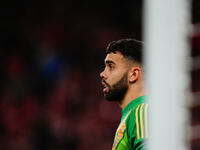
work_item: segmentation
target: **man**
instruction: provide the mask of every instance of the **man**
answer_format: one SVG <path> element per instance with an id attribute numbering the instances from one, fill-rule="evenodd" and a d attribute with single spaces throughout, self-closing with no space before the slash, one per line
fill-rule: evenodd
<path id="1" fill-rule="evenodd" d="M 99 74 L 102 79 L 102 84 L 104 88 L 103 91 L 105 98 L 109 101 L 114 101 L 118 102 L 122 110 L 122 114 L 121 121 L 117 130 L 114 141 L 112 150 L 140 150 L 144 149 L 145 142 L 148 137 L 148 130 L 147 115 L 148 105 L 146 102 L 145 97 L 143 73 L 142 58 L 142 53 L 143 43 L 139 41 L 132 39 L 120 39 L 122 40 L 111 42 L 106 49 L 105 67 L 104 71 Z"/>

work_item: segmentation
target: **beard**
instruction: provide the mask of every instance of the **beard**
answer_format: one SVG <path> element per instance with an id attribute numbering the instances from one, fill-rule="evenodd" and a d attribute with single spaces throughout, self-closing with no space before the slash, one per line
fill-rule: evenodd
<path id="1" fill-rule="evenodd" d="M 107 91 L 109 92 L 104 93 L 104 95 L 106 99 L 106 100 L 111 101 L 121 102 L 121 101 L 124 97 L 127 91 L 128 87 L 127 78 L 127 74 L 129 73 L 125 73 L 121 79 L 116 83 L 112 86 L 111 86 L 103 80 L 103 81 L 107 86 L 109 90 Z"/>

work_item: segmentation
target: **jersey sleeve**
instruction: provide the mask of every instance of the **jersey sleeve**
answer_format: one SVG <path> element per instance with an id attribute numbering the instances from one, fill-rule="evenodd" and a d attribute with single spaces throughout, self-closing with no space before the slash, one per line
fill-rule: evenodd
<path id="1" fill-rule="evenodd" d="M 127 126 L 127 133 L 129 141 L 129 144 L 130 142 L 133 149 L 134 150 L 143 150 L 143 149 L 146 144 L 148 136 L 148 118 L 148 105 L 147 103 L 143 103 L 136 106 L 136 107 L 132 109 L 128 117 L 126 122 Z"/>

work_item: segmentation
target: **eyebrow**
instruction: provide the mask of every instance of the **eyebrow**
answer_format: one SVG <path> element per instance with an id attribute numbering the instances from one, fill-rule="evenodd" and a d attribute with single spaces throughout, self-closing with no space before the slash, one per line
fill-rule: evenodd
<path id="1" fill-rule="evenodd" d="M 106 59 L 105 64 L 116 64 L 111 60 L 107 60 Z"/>

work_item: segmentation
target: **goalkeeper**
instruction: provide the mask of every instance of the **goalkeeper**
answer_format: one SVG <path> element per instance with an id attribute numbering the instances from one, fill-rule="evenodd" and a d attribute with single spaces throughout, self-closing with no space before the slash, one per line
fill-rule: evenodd
<path id="1" fill-rule="evenodd" d="M 105 67 L 104 71 L 99 74 L 102 79 L 103 91 L 105 98 L 109 101 L 114 101 L 118 102 L 122 110 L 122 114 L 121 121 L 115 135 L 114 141 L 113 145 L 112 150 L 143 150 L 147 140 L 148 136 L 148 104 L 146 101 L 144 86 L 144 82 L 142 60 L 142 56 L 143 42 L 132 39 L 121 39 L 121 40 L 110 42 L 106 50 Z"/>

